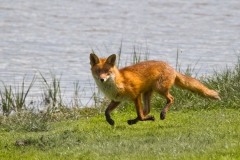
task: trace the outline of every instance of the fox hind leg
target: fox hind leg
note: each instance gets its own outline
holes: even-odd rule
[[[144,92],[142,97],[143,97],[144,108],[143,113],[145,116],[149,114],[150,112],[151,107],[150,104],[153,91],[151,89],[150,91]]]
[[[169,93],[170,89],[174,83],[175,82],[175,78],[176,74],[172,74],[166,73],[164,74],[166,75],[162,76],[166,78],[160,78],[157,82],[154,87],[154,91],[161,95],[162,96],[166,98],[167,102],[163,109],[162,110],[160,115],[160,119],[163,120],[166,118],[166,114],[174,100],[174,97]]]
[[[145,116],[143,113],[141,101],[141,96],[140,96],[134,101],[135,105],[137,114],[137,118],[130,120],[128,120],[128,124],[130,125],[135,124],[140,120],[141,121],[151,120],[153,121],[155,120],[154,116]]]
[[[166,114],[169,109],[169,108],[173,102],[174,101],[174,97],[169,93],[169,89],[163,89],[165,90],[161,89],[156,89],[158,90],[155,90],[158,94],[166,98],[167,102],[163,109],[162,110],[160,115],[160,119],[163,120],[166,118]]]
[[[160,95],[162,95],[166,98],[167,102],[163,109],[162,110],[160,115],[160,119],[163,120],[166,118],[166,114],[169,109],[169,107],[170,107],[174,100],[173,96],[167,91],[166,93],[162,94]]]

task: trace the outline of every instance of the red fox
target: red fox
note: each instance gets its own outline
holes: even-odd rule
[[[174,100],[173,96],[169,92],[170,88],[174,85],[197,93],[203,96],[213,98],[211,99],[221,100],[217,92],[209,89],[197,80],[191,77],[182,74],[178,72],[171,67],[165,62],[161,61],[150,60],[141,62],[136,64],[119,69],[115,66],[116,60],[116,56],[114,53],[107,58],[100,58],[91,52],[90,57],[90,62],[92,75],[96,83],[99,88],[111,101],[105,112],[106,121],[111,125],[114,125],[114,121],[109,114],[123,101],[132,101],[134,102],[137,114],[137,118],[128,121],[129,126],[140,121],[150,120],[154,121],[155,120],[154,116],[148,116],[150,109],[150,102],[153,92],[156,92],[166,98],[167,102],[161,112],[160,117],[163,121],[165,119],[167,111]],[[142,108],[141,98],[143,98],[144,108]]]

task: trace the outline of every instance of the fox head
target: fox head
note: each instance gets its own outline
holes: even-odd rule
[[[114,54],[111,55],[107,58],[98,58],[98,56],[93,53],[91,53],[90,56],[90,62],[92,74],[95,80],[99,82],[99,81],[103,83],[104,83],[109,80],[109,79],[114,80],[115,74],[114,74],[116,59],[116,55]]]

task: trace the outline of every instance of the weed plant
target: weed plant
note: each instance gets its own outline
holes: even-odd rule
[[[63,105],[62,100],[62,96],[60,84],[61,78],[57,78],[55,74],[53,74],[50,70],[51,74],[51,82],[49,83],[46,78],[45,78],[41,72],[39,72],[41,77],[43,81],[44,89],[45,87],[44,94],[44,98],[45,104],[49,105],[48,109],[52,109],[53,110],[57,108],[62,106]]]
[[[25,76],[21,85],[22,86],[16,86],[12,87],[11,85],[9,86],[8,86],[2,82],[4,87],[4,91],[0,91],[1,102],[2,110],[3,115],[9,116],[13,110],[15,112],[20,112],[26,109],[26,104],[25,104],[28,94],[34,83],[36,79],[35,76],[34,76],[29,86],[28,85],[26,92],[25,90],[26,86],[25,85]]]

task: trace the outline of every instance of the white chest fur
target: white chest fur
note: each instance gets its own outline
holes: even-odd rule
[[[115,82],[115,75],[113,74],[111,75],[110,75],[108,79],[104,82],[100,81],[99,78],[94,78],[96,83],[99,88],[104,94],[108,99],[116,101],[116,102],[127,101],[128,99],[127,97],[120,95],[119,94],[120,91],[122,87],[121,86],[117,86]]]

